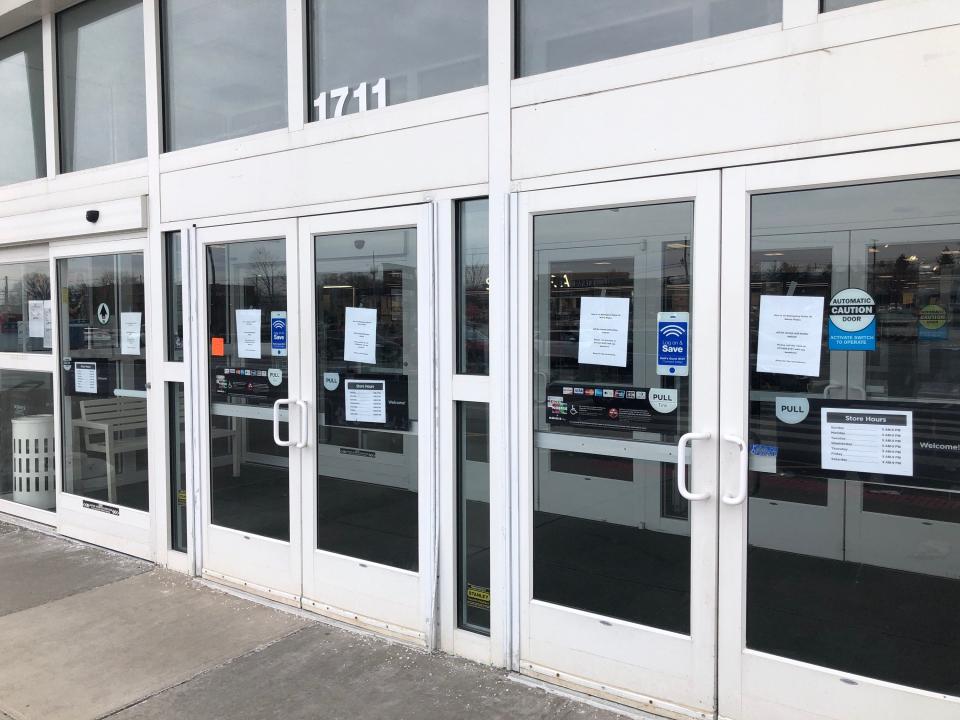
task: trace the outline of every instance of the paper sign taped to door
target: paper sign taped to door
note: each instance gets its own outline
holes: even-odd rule
[[[140,355],[141,333],[141,312],[120,312],[121,355]]]
[[[44,330],[43,331],[43,348],[47,349],[51,349],[53,345],[52,314],[52,301],[44,300],[42,302]]]
[[[345,313],[344,361],[376,364],[376,342],[377,308],[347,307]]]
[[[815,377],[819,378],[822,340],[824,297],[762,295],[760,301],[756,371],[760,372]]]
[[[28,337],[33,338],[44,338],[44,300],[30,300],[28,303],[29,318],[28,323]]]
[[[258,359],[262,358],[261,339],[261,309],[239,309],[235,311],[236,315],[237,357],[251,359]]]
[[[578,363],[585,364],[626,367],[629,319],[629,298],[609,297],[581,297],[580,302],[580,323],[579,330]]]

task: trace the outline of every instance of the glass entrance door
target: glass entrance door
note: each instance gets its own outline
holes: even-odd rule
[[[58,363],[58,422],[60,429],[56,454],[60,463],[61,492],[57,501],[58,529],[65,534],[146,558],[153,558],[150,515],[151,500],[149,450],[150,443],[148,361],[148,286],[143,240],[126,240],[94,245],[65,244],[54,249],[55,290],[51,307],[39,307],[53,331],[42,342],[53,347]],[[35,458],[53,467],[54,422],[44,430],[37,426],[39,444],[51,446],[47,459]]]
[[[432,451],[433,359],[432,247],[428,208],[419,206],[305,219],[300,222],[300,267],[305,270],[300,301],[309,344],[304,346],[304,394],[311,399],[315,437],[305,462],[303,523],[304,607],[422,642],[426,637],[430,600],[435,561],[428,550],[431,527],[435,525]]]
[[[307,407],[299,393],[299,347],[297,251],[296,221],[276,221],[198,230],[196,267],[202,268],[205,290],[199,324],[202,334],[201,373],[205,414],[203,446],[203,576],[298,606],[301,587],[300,548],[300,458],[307,441]]]
[[[949,718],[960,714],[960,621],[952,610],[960,603],[960,381],[955,360],[960,356],[960,274],[954,271],[960,251],[960,150],[943,146],[792,163],[724,172],[724,300],[721,429],[747,438],[750,462],[743,464],[729,446],[720,451],[725,504],[721,507],[719,713],[731,718],[857,718],[881,708],[892,717]]]
[[[719,178],[713,173],[521,194],[518,276],[525,279],[520,296],[531,300],[532,313],[519,315],[520,373],[531,401],[521,413],[521,482],[520,671],[647,708],[700,713],[714,712],[716,505]]]

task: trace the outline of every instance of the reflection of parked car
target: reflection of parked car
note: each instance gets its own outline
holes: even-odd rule
[[[562,358],[569,358],[576,359],[578,356],[579,337],[577,333],[570,330],[557,330],[550,333],[550,357],[555,359]]]
[[[469,324],[465,327],[464,340],[464,350],[468,358],[479,357],[485,357],[488,351],[489,345],[489,338],[482,325]]]
[[[879,310],[877,315],[878,329],[878,335],[890,339],[898,338],[911,340],[916,338],[918,317],[912,308],[907,308],[897,305],[891,305]]]

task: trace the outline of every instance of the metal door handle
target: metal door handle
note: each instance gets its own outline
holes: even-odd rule
[[[277,399],[273,406],[273,438],[276,445],[280,447],[292,447],[295,443],[291,440],[281,440],[279,430],[280,421],[279,414],[280,405],[288,405],[294,402],[290,399]]]
[[[679,439],[677,446],[677,484],[678,490],[682,497],[690,501],[698,501],[708,499],[711,494],[709,491],[698,493],[693,493],[688,490],[686,486],[686,476],[685,447],[690,440],[698,440],[709,439],[712,435],[708,432],[690,432],[682,435]]]
[[[744,440],[736,436],[728,434],[723,436],[724,440],[738,446],[739,452],[738,488],[735,496],[724,494],[721,499],[723,503],[731,506],[740,504],[744,502],[747,496],[748,490],[748,467],[749,455],[747,446]]]
[[[307,446],[309,437],[308,418],[308,405],[307,401],[299,399],[295,401],[300,409],[300,433],[301,439],[296,444],[296,448],[302,448]]]
[[[823,395],[824,398],[828,398],[830,397],[829,393],[831,389],[842,389],[845,385],[839,384],[830,383],[824,388]]]

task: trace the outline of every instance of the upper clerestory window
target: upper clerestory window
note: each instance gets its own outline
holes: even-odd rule
[[[309,53],[310,121],[316,121],[388,106],[487,84],[487,0],[309,0]]]
[[[589,0],[516,0],[516,29],[517,45],[515,73],[517,78],[681,44],[781,22],[783,0]]]
[[[46,175],[43,74],[41,24],[37,23],[0,39],[0,186],[39,178]]]
[[[143,9],[141,0],[89,0],[57,14],[57,56],[61,171],[65,173],[146,157],[147,151]]]
[[[821,12],[826,12],[843,9],[859,5],[875,2],[879,0],[821,0]]]
[[[288,119],[286,4],[284,0],[162,0],[161,11],[164,123],[164,150],[171,151],[287,127]]]

